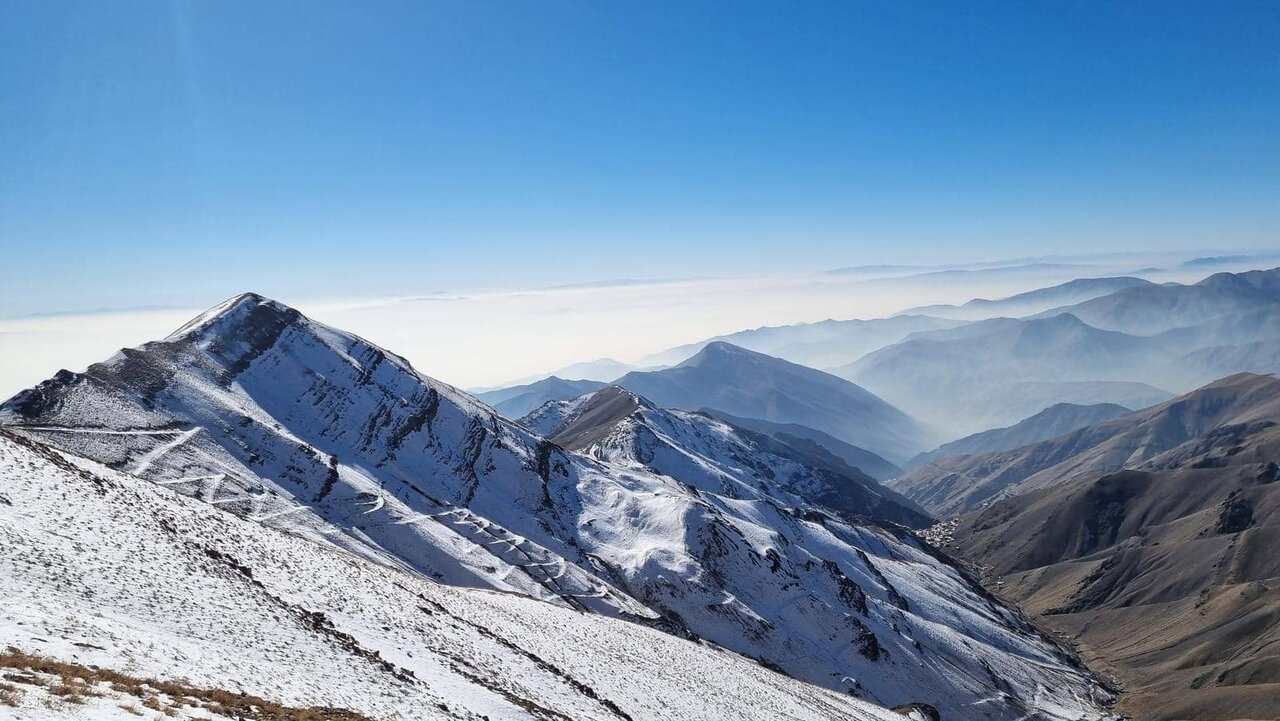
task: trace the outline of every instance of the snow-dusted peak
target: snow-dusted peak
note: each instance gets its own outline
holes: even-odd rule
[[[246,322],[248,317],[255,314],[264,315],[269,314],[280,317],[300,318],[301,314],[286,305],[253,292],[245,292],[227,299],[198,315],[165,339],[171,341],[209,334],[223,334],[236,325]]]

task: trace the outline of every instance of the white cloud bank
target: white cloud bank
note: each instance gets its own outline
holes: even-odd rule
[[[322,322],[356,333],[405,357],[427,375],[464,387],[493,385],[548,372],[577,361],[608,357],[626,361],[679,344],[746,328],[823,320],[880,317],[922,304],[963,302],[974,297],[1000,297],[1076,278],[1135,273],[1154,280],[1194,281],[1214,271],[1244,269],[1250,262],[1185,268],[1179,259],[1130,256],[1102,259],[1060,260],[945,272],[882,268],[848,272],[610,285],[417,298],[282,300]],[[115,312],[0,319],[0,398],[7,397],[66,368],[78,371],[124,347],[164,337],[203,309]],[[1151,271],[1152,266],[1175,270]]]

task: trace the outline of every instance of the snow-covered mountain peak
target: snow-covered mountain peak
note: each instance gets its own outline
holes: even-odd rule
[[[257,313],[262,314],[266,312],[278,316],[291,316],[293,320],[302,316],[297,311],[283,304],[253,292],[245,292],[227,299],[198,315],[166,338],[166,340],[177,340],[209,332],[216,333],[225,332],[228,327],[245,321],[248,316]]]

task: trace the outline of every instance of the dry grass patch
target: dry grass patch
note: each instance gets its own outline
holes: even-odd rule
[[[23,691],[14,685],[9,683],[0,683],[0,705],[12,707],[16,707],[19,704]]]
[[[170,716],[177,714],[172,699],[183,705],[202,708],[214,713],[248,721],[374,721],[370,717],[347,709],[324,707],[301,708],[285,706],[256,696],[219,689],[199,688],[180,682],[140,678],[108,669],[99,669],[26,653],[12,647],[0,653],[0,669],[15,670],[3,674],[6,684],[0,687],[0,704],[15,706],[21,694],[20,688],[15,684],[48,685],[50,693],[69,703],[82,704],[85,697],[103,695],[95,687],[106,684],[116,692],[139,698],[142,706]],[[33,673],[57,679],[50,683]],[[141,710],[122,705],[127,710],[141,714]]]

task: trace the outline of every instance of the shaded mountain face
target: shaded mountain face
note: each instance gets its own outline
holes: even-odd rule
[[[80,374],[65,372],[0,406],[0,422],[14,433],[76,453],[239,516],[419,578],[516,593],[596,615],[620,617],[694,639],[705,639],[810,682],[886,704],[927,703],[958,719],[975,702],[997,719],[1097,717],[1093,678],[907,531],[851,521],[803,496],[823,475],[781,456],[743,452],[750,448],[730,426],[701,416],[687,423],[668,413],[616,425],[582,453],[567,450],[448,386],[419,374],[403,359],[258,296],[244,295],[208,312],[165,340],[131,349]]]
[[[1016,449],[1034,443],[1056,437],[1077,429],[1131,413],[1132,410],[1116,404],[1101,404],[1083,405],[1060,403],[1046,409],[1009,427],[989,430],[945,444],[930,452],[917,456],[910,461],[908,467],[923,465],[941,458]]]
[[[985,581],[1001,595],[1021,603],[1042,624],[1072,638],[1097,667],[1115,675],[1126,691],[1119,709],[1143,720],[1203,719],[1207,721],[1274,717],[1280,695],[1280,666],[1275,649],[1280,643],[1280,557],[1274,552],[1280,537],[1280,425],[1269,419],[1227,424],[1166,451],[1128,470],[1053,484],[1041,490],[1001,500],[965,516],[934,538],[987,570]]]
[[[859,383],[916,416],[956,436],[1011,425],[1055,403],[1092,404],[1106,402],[1137,408],[1168,399],[1171,394],[1137,381],[1134,369],[1145,367],[1153,356],[1152,340],[1093,328],[1068,313],[1051,317],[1032,320],[995,319],[952,331],[921,335],[869,355],[851,365],[832,370],[836,374]]]
[[[853,383],[814,369],[717,341],[706,346],[702,351],[675,367],[659,371],[629,373],[616,382],[661,406],[690,410],[706,408],[748,418],[756,418],[777,423],[795,423],[813,428],[898,463],[925,448],[933,437],[932,432],[901,411]]]
[[[1053,308],[1072,305],[1107,295],[1123,289],[1155,285],[1149,281],[1134,277],[1118,277],[1084,278],[999,299],[973,299],[961,305],[933,305],[909,309],[906,313],[962,320],[980,320],[997,317],[1019,317],[1043,312]]]
[[[869,451],[849,444],[823,432],[799,424],[789,423],[775,423],[753,418],[747,418],[704,407],[700,411],[725,421],[741,429],[764,435],[797,448],[816,447],[877,480],[882,481],[895,477],[903,471],[900,467]]]
[[[265,527],[164,487],[52,449],[27,437],[0,429],[0,595],[0,638],[6,646],[85,668],[85,678],[101,669],[222,691],[226,699],[242,692],[298,707],[322,706],[306,718],[349,719],[338,710],[364,714],[358,718],[668,720],[746,718],[768,721],[779,718],[885,720],[902,717],[866,703],[781,676],[741,657],[633,624],[569,610],[525,597],[444,586]],[[117,718],[77,704],[76,718]],[[58,712],[42,708],[23,718],[61,718]],[[26,669],[14,669],[8,679],[29,677]],[[16,682],[5,688],[38,689]]]
[[[1239,373],[1162,404],[1079,429],[1058,437],[1016,449],[975,455],[940,458],[912,468],[890,484],[893,488],[938,516],[958,515],[1003,497],[1025,493],[1076,478],[1098,475],[1143,463],[1190,441],[1207,436],[1224,427],[1263,421],[1280,421],[1280,381],[1273,377]]]
[[[635,364],[641,368],[662,367],[678,364],[698,353],[710,343],[723,342],[811,367],[823,368],[846,364],[874,351],[900,341],[912,333],[949,328],[961,325],[960,321],[909,314],[902,314],[889,318],[865,320],[826,320],[821,322],[757,328],[715,337],[696,343],[683,345],[643,358]]]
[[[1121,290],[1106,296],[1049,311],[1045,315],[1069,312],[1095,327],[1140,335],[1149,335],[1177,328],[1201,324],[1219,318],[1247,313],[1261,307],[1280,303],[1280,268],[1239,273],[1218,273],[1192,285],[1169,284],[1142,286]]]
[[[533,383],[477,393],[475,397],[491,406],[503,416],[511,420],[517,419],[550,401],[570,399],[600,389],[607,384],[591,380],[567,380],[553,376]]]

